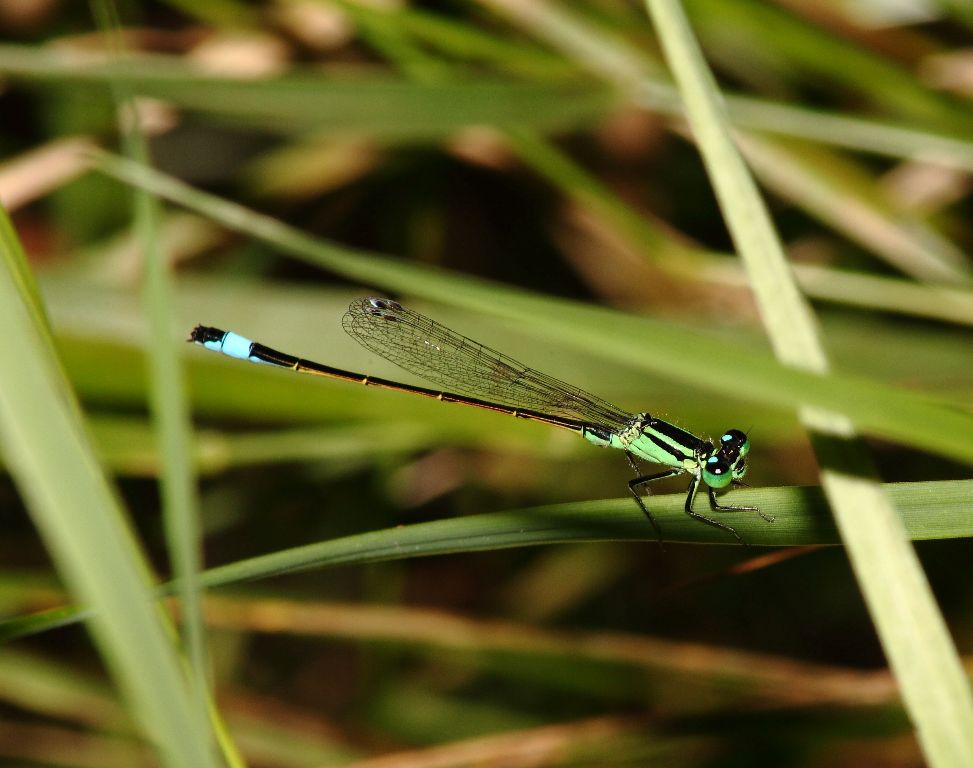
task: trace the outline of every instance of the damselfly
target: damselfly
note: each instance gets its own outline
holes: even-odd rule
[[[343,329],[362,346],[442,389],[427,388],[353,372],[296,357],[252,341],[237,334],[212,327],[196,326],[188,340],[232,357],[306,373],[389,389],[494,411],[571,430],[595,445],[623,450],[636,475],[627,485],[661,542],[661,529],[638,491],[649,483],[685,473],[691,476],[683,509],[691,518],[724,530],[743,542],[732,526],[695,511],[692,506],[701,483],[706,486],[711,511],[755,511],[770,523],[773,519],[752,506],[725,506],[718,503],[715,490],[742,484],[750,442],[745,432],[729,428],[715,445],[649,413],[630,414],[587,392],[524,365],[503,354],[463,336],[391,299],[364,298],[353,301],[342,320]],[[639,459],[668,467],[654,474],[641,474]]]

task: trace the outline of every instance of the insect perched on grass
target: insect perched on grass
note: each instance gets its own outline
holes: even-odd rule
[[[685,473],[691,475],[684,508],[689,517],[729,532],[742,543],[741,537],[730,525],[694,511],[693,504],[701,482],[706,486],[712,511],[756,511],[769,523],[773,519],[751,506],[725,506],[718,503],[715,492],[732,484],[742,485],[750,445],[747,435],[736,428],[725,431],[716,446],[648,413],[630,414],[587,392],[528,367],[503,354],[463,336],[430,319],[386,298],[364,298],[353,301],[341,322],[345,331],[364,347],[416,375],[445,389],[431,389],[344,370],[283,353],[228,331],[206,326],[194,327],[188,340],[232,357],[306,373],[430,397],[445,402],[453,402],[541,422],[574,431],[594,445],[623,450],[637,476],[627,484],[639,506],[662,541],[661,529],[645,504],[638,489],[652,482]],[[637,459],[663,465],[669,468],[656,474],[641,475]]]

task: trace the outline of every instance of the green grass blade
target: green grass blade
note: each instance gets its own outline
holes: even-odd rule
[[[973,170],[973,144],[958,131],[955,135],[918,127],[819,110],[812,110],[797,105],[744,96],[728,94],[725,98],[727,113],[736,127],[750,129],[768,134],[807,140],[826,145],[886,156],[907,159],[926,153],[941,164],[969,171]],[[633,97],[636,103],[662,114],[682,117],[685,113],[677,90],[669,84],[646,79],[641,82]]]
[[[211,218],[235,230],[261,239],[308,263],[359,281],[527,323],[534,333],[691,386],[781,407],[794,408],[807,404],[852,414],[858,427],[876,435],[973,463],[973,418],[956,405],[861,377],[831,374],[825,376],[781,366],[764,353],[717,338],[661,322],[504,288],[504,302],[495,301],[499,287],[487,281],[472,279],[316,239],[267,216],[199,191],[156,171],[103,155],[98,162],[98,168]],[[633,344],[644,344],[653,354],[632,355]],[[687,357],[685,349],[693,349],[695,354]]]
[[[809,264],[794,265],[800,286],[804,291],[818,300],[835,302],[865,308],[966,325],[973,325],[973,290],[948,286],[917,284],[911,281],[843,270],[836,270]]]
[[[162,251],[159,204],[151,194],[143,190],[134,190],[134,226],[142,249],[144,269],[143,292],[149,318],[150,342],[147,358],[149,369],[149,402],[158,441],[158,452],[161,462],[160,487],[167,544],[173,572],[182,586],[179,594],[186,656],[192,673],[196,722],[203,723],[207,719],[208,667],[198,574],[202,568],[200,514],[196,493],[189,410],[184,391],[182,369],[170,329],[173,301],[166,260]],[[120,126],[126,155],[133,161],[147,165],[149,155],[135,103],[126,85],[116,82],[112,84],[113,99],[122,117]],[[109,0],[98,0],[93,5],[94,14],[114,56],[122,55],[118,19]]]
[[[531,44],[524,43],[507,37],[488,33],[469,23],[457,21],[439,14],[427,12],[416,8],[386,6],[382,8],[368,8],[371,13],[384,15],[388,23],[411,35],[425,44],[449,55],[468,61],[482,62],[500,70],[523,76],[543,79],[577,77],[577,69],[561,57]],[[347,0],[343,0],[342,7],[353,5]],[[366,7],[359,4],[354,4],[359,10]]]
[[[973,693],[919,563],[891,503],[872,475],[868,460],[847,419],[838,412],[803,407],[802,420],[816,431],[815,446],[823,464],[822,481],[867,603],[927,758],[935,766],[973,765]],[[790,275],[772,224],[754,184],[730,137],[715,84],[680,7],[670,0],[647,0],[647,5],[686,103],[687,112],[733,237],[745,261],[765,323],[778,356],[792,365],[823,371],[828,367],[810,312]]]
[[[727,111],[737,127],[754,129],[772,134],[808,139],[825,144],[908,159],[928,153],[942,163],[973,171],[973,145],[968,138],[968,133],[949,120],[932,129],[926,124],[908,125],[802,108],[801,106],[730,94],[725,97]],[[635,103],[663,114],[681,117],[686,113],[678,91],[659,76],[649,76],[660,68],[652,54],[632,47],[560,4],[538,2],[522,3],[505,0],[480,0],[481,4],[494,9],[526,32],[548,43],[584,69],[602,78],[631,88],[629,96]],[[868,67],[885,65],[873,54],[856,50],[853,55],[865,57]],[[839,58],[842,75],[857,71],[843,58]],[[879,74],[877,93],[881,97],[889,87]],[[722,9],[710,18],[723,19],[726,9]],[[910,78],[907,88],[913,89]]]
[[[765,185],[783,197],[791,200],[838,232],[870,249],[889,264],[915,279],[947,284],[969,284],[973,271],[967,258],[956,245],[911,212],[895,206],[877,188],[876,180],[855,163],[823,149],[749,137],[741,141],[741,148]]]
[[[654,541],[654,533],[630,497],[556,505],[427,522],[353,535],[279,551],[208,569],[201,578],[210,589],[305,570],[465,552],[587,541]],[[841,541],[820,488],[813,487],[752,488],[731,493],[733,501],[773,509],[776,519],[771,525],[753,514],[733,513],[727,517],[752,546],[784,546],[839,545]],[[910,537],[925,540],[973,536],[973,518],[969,514],[969,499],[973,489],[973,480],[891,484],[886,487]],[[652,496],[652,509],[664,530],[668,543],[737,545],[725,533],[694,522],[683,512],[684,493]],[[0,622],[0,642],[70,624],[91,614],[77,606],[54,609]],[[160,587],[160,594],[173,594],[177,586],[171,583]]]
[[[699,264],[698,252],[678,241],[665,227],[657,226],[617,197],[602,182],[591,175],[544,138],[531,131],[522,129],[511,129],[506,132],[507,138],[521,159],[539,174],[558,186],[565,195],[592,210],[650,259],[664,269],[673,268],[687,260]],[[692,271],[680,269],[680,274]]]
[[[513,130],[505,133],[522,160],[553,184],[568,198],[590,210],[621,236],[649,262],[682,278],[738,286],[747,281],[736,261],[692,247],[683,239],[674,237],[670,228],[657,226],[545,139],[525,130]],[[794,268],[801,288],[813,298],[884,311],[969,325],[973,323],[973,291],[962,288],[918,284],[906,280],[798,263]],[[909,256],[926,257],[923,244],[909,231],[904,231],[897,223],[887,225]],[[954,279],[964,273],[956,266],[935,261],[929,270],[930,276]]]
[[[7,268],[14,257],[12,243],[5,237],[0,246],[5,251],[0,276],[0,324],[4,329],[0,349],[3,358],[18,364],[0,366],[0,432],[5,460],[67,585],[78,600],[98,608],[98,615],[90,626],[107,664],[169,766],[213,765],[204,726],[192,717],[193,707],[178,661],[159,614],[151,602],[147,567],[124,521],[124,513],[97,462],[72,397],[43,334],[16,287],[16,276]]]
[[[513,123],[538,129],[566,128],[596,119],[618,101],[602,87],[507,83],[503,81],[444,84],[409,83],[383,76],[362,76],[351,83],[299,73],[260,85],[206,76],[176,60],[158,56],[131,56],[119,74],[96,55],[79,61],[77,52],[68,55],[49,48],[0,44],[0,71],[12,78],[63,86],[101,90],[116,75],[146,94],[164,98],[223,120],[239,120],[280,131],[399,138],[441,139],[464,125],[496,122],[489,105],[501,102],[515,113]],[[973,171],[973,145],[960,130],[885,122],[737,95],[727,95],[727,110],[737,127],[904,159],[927,154],[944,165]],[[571,47],[572,41],[605,34],[589,27],[559,37],[546,28],[527,28],[565,51],[578,65],[603,76],[619,70],[627,79],[638,78],[628,97],[636,104],[662,114],[681,117],[684,109],[672,85],[649,75],[658,65],[646,55],[628,47],[630,61],[616,62],[618,50],[604,63],[587,49],[604,50],[611,47],[608,40],[597,46]],[[252,112],[238,103],[244,89]],[[513,65],[510,59],[500,59],[496,66]],[[561,17],[554,30],[566,25]]]
[[[0,256],[5,264],[5,268],[11,277],[18,292],[26,303],[35,324],[44,334],[47,342],[51,342],[49,323],[33,273],[29,269],[26,255],[9,218],[4,211],[0,217],[0,241],[4,245]]]
[[[659,66],[622,36],[602,30],[593,35],[590,28],[575,9],[568,10],[569,6],[545,2],[519,2],[515,0],[479,0],[481,4],[494,11],[569,55],[586,69],[611,82],[632,86],[657,72]]]
[[[735,47],[765,49],[782,58],[806,82],[841,86],[868,100],[876,109],[918,121],[923,124],[968,134],[973,126],[973,116],[968,103],[928,86],[907,67],[841,35],[833,34],[786,9],[757,0],[739,0],[731,5],[718,0],[691,0],[686,4],[699,30],[699,37],[729,57],[735,55]],[[732,47],[718,44],[725,39],[732,39]]]
[[[589,124],[602,116],[618,99],[601,84],[586,82],[519,82],[480,78],[460,82],[414,83],[384,75],[332,76],[304,71],[266,80],[244,80],[203,75],[198,70],[164,57],[132,56],[117,64],[98,56],[80,59],[49,48],[9,45],[0,47],[0,70],[9,77],[44,81],[82,93],[102,94],[110,82],[122,83],[137,95],[165,99],[182,108],[219,120],[285,134],[317,133],[322,135],[367,136],[391,140],[443,139],[470,125],[523,125],[544,131],[563,130]]]

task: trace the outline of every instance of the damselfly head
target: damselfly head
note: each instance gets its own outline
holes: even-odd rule
[[[748,436],[743,432],[736,429],[729,429],[720,437],[720,452],[728,454],[738,454],[742,457],[745,457],[749,451],[750,446]]]
[[[732,468],[729,462],[718,452],[707,458],[702,465],[701,472],[703,481],[709,486],[713,488],[723,488],[730,484],[734,478]]]
[[[746,473],[746,457],[749,452],[750,444],[747,435],[738,429],[729,429],[721,436],[717,450],[705,460],[702,466],[702,478],[710,487],[717,488],[725,487],[735,480],[740,480]]]

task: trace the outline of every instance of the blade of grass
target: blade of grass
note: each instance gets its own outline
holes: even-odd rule
[[[934,130],[924,125],[903,126],[900,121],[893,123],[808,109],[799,106],[732,94],[725,97],[727,110],[737,126],[869,152],[908,158],[920,156],[973,171],[973,147],[967,133],[948,121]],[[676,89],[657,72],[659,65],[652,55],[627,44],[618,45],[617,38],[565,6],[533,0],[478,0],[481,4],[500,13],[518,27],[553,46],[587,71],[631,89],[630,96],[636,103],[663,114],[683,117],[684,107]],[[888,85],[879,79],[881,90]],[[713,17],[721,18],[722,11]],[[657,77],[647,76],[654,71]]]
[[[969,284],[972,271],[966,257],[954,243],[908,211],[897,209],[877,188],[876,180],[852,162],[820,148],[789,145],[771,140],[748,137],[741,140],[741,149],[765,185],[790,200],[850,239],[859,242],[888,263],[915,279],[948,284]]]
[[[0,44],[0,71],[10,77],[61,86],[102,88],[115,75],[138,86],[139,92],[182,103],[180,93],[185,93],[185,107],[197,106],[218,119],[254,119],[273,130],[373,136],[386,139],[439,138],[465,125],[493,121],[488,105],[480,108],[479,101],[510,100],[525,105],[515,122],[540,128],[563,125],[545,113],[538,113],[532,99],[539,91],[499,81],[485,83],[482,93],[476,81],[443,88],[439,95],[435,86],[405,83],[382,76],[356,76],[349,82],[297,73],[258,86],[210,77],[173,58],[134,55],[126,59],[124,73],[115,73],[101,57],[45,48]],[[727,108],[736,126],[904,159],[919,158],[973,171],[973,143],[947,125],[936,131],[925,127],[896,124],[737,95],[727,95]],[[642,53],[628,47],[626,55],[638,57],[629,62],[605,63],[585,49],[571,48],[574,39],[603,33],[589,28],[574,35],[557,36],[554,32],[569,23],[562,17],[551,29],[526,27],[565,52],[582,67],[606,78],[615,74],[629,86],[632,102],[662,114],[681,117],[684,110],[673,86],[647,74],[658,66]],[[617,100],[593,86],[579,93],[576,86],[557,91],[544,87],[541,104],[556,110],[555,101],[581,97],[591,103],[577,115],[577,121],[597,118]],[[250,110],[238,108],[236,95],[247,89]],[[445,109],[471,109],[466,116]],[[279,117],[285,108],[291,113],[286,120]],[[313,89],[315,99],[306,98]],[[292,97],[291,91],[304,91]]]
[[[835,302],[846,305],[965,325],[973,325],[973,291],[963,288],[938,285],[922,285],[906,280],[844,270],[838,270],[811,264],[794,264],[794,271],[802,290],[817,300]],[[740,284],[745,277],[733,264],[711,263],[704,268],[703,276],[712,279],[721,279],[729,284]]]
[[[403,34],[399,25],[390,25],[388,15],[356,3],[338,0],[337,4],[348,17],[353,20],[360,37],[375,48],[390,62],[394,62],[399,70],[418,82],[434,82],[448,80],[454,72],[454,67],[436,56],[426,52],[423,48],[413,43],[409,37]]]
[[[216,274],[205,277],[182,276],[178,283],[178,312],[183,326],[217,321],[278,348],[374,375],[394,374],[347,338],[338,323],[350,300],[361,294],[362,289],[309,288],[293,282],[231,281]],[[468,336],[484,341],[630,410],[653,406],[680,415],[686,426],[742,423],[754,418],[764,421],[757,432],[776,421],[780,440],[786,431],[773,408],[753,407],[753,400],[700,396],[700,389],[658,377],[630,364],[605,363],[604,357],[562,347],[556,340],[538,349],[538,338],[506,320],[409,299],[419,311],[436,317]],[[115,400],[121,407],[143,409],[145,387],[138,375],[141,365],[140,307],[128,289],[116,289],[72,273],[55,277],[49,270],[40,284],[50,308],[63,359],[78,393],[93,404]],[[399,398],[386,399],[374,391],[367,396],[360,390],[246,366],[194,350],[190,353],[194,410],[204,408],[207,415],[219,413],[251,423],[311,423],[334,420],[344,407],[353,419],[410,418],[414,406],[419,420],[455,421],[434,403],[414,402],[403,412]],[[970,375],[957,361],[973,356],[973,337],[964,329],[949,329],[933,323],[908,326],[863,313],[833,313],[823,318],[836,369],[889,382],[908,382],[908,389],[963,403],[970,388]],[[717,332],[735,346],[760,350],[765,344],[761,329],[741,326],[728,333],[719,331],[712,323],[687,320],[693,328]],[[508,437],[535,432],[524,423],[508,423],[493,416],[489,421]],[[956,290],[929,288],[928,293],[947,301]],[[105,365],[119,372],[110,381],[99,375]],[[862,274],[861,289],[872,289],[873,283]],[[682,333],[681,323],[659,324]],[[744,279],[738,263],[734,260],[738,284]],[[327,396],[313,397],[320,387],[327,387]],[[564,443],[574,445],[572,436],[563,432]],[[819,279],[826,280],[830,271],[824,269]],[[276,402],[291,396],[296,402]],[[234,392],[221,401],[220,393]]]
[[[873,477],[868,458],[855,436],[851,422],[841,414],[803,406],[801,419],[813,430],[812,439],[822,464],[822,482],[853,566],[924,751],[931,764],[941,766],[973,764],[973,693],[918,561],[892,504]],[[810,310],[791,278],[779,241],[754,183],[733,144],[719,101],[718,91],[680,6],[672,0],[646,0],[646,5],[682,93],[693,130],[735,242],[745,262],[770,338],[779,358],[791,365],[824,372],[828,366]]]
[[[4,208],[0,213],[0,242],[3,246],[0,256],[4,263],[4,267],[18,293],[26,305],[35,326],[44,336],[45,342],[51,346],[53,342],[49,322],[34,275],[29,268],[27,258],[12,223]]]
[[[701,279],[728,279],[740,283],[733,266],[718,262],[673,240],[666,232],[652,225],[550,144],[526,129],[507,129],[507,135],[522,159],[572,197],[610,222],[658,265]],[[869,151],[882,151],[908,158],[918,154],[935,156],[973,169],[973,145],[967,142],[869,121],[823,114],[748,98],[732,97],[726,99],[729,113],[739,118],[739,123],[768,131],[789,130],[795,135]],[[649,79],[644,73],[654,70],[654,62],[641,52],[630,47],[613,46],[614,39],[605,39],[564,8],[537,2],[515,3],[504,0],[483,1],[558,47],[591,71],[621,84],[638,81],[634,99],[672,116],[685,114],[677,92],[671,86]],[[797,268],[802,287],[816,297],[967,323],[973,318],[973,293],[928,291],[907,282],[829,270],[824,280],[821,268]],[[892,225],[899,250],[905,249],[910,260],[927,261],[927,250],[914,234],[880,220],[885,231]],[[946,244],[945,259],[934,259],[926,268],[931,278],[960,278],[965,273],[951,263],[955,254]]]
[[[869,670],[810,663],[763,653],[750,653],[714,644],[692,643],[643,634],[607,631],[584,632],[542,629],[532,624],[494,619],[476,619],[440,609],[269,598],[209,596],[206,606],[208,620],[218,627],[246,632],[346,638],[352,641],[379,640],[398,644],[470,651],[480,654],[489,651],[522,654],[534,658],[557,655],[570,663],[582,660],[622,664],[627,667],[649,669],[661,674],[689,675],[711,687],[712,694],[730,684],[729,706],[738,705],[740,688],[779,704],[861,706],[898,703],[894,679],[885,669]]]
[[[418,523],[318,542],[211,568],[201,576],[206,587],[215,588],[304,570],[438,555],[573,542],[610,541],[654,541],[654,533],[630,498],[564,504]],[[774,510],[776,521],[771,525],[749,513],[734,513],[732,523],[754,546],[834,545],[841,542],[819,487],[777,487],[732,492],[732,499]],[[973,536],[973,519],[969,514],[969,499],[973,489],[973,481],[934,482],[890,484],[886,487],[909,535],[916,539],[937,539]],[[664,528],[667,542],[736,545],[726,534],[693,521],[683,512],[684,493],[652,496],[653,511]],[[80,606],[66,606],[0,622],[0,642],[68,625],[92,614]],[[174,594],[175,583],[160,586],[157,595]]]
[[[516,22],[519,26],[532,31],[558,49],[567,52],[582,65],[612,82],[633,86],[644,79],[658,72],[659,66],[621,36],[602,30],[599,35],[591,35],[575,10],[535,0],[479,0],[482,5]]]
[[[145,190],[134,190],[134,226],[142,248],[144,269],[143,295],[149,315],[150,341],[147,357],[149,369],[149,403],[158,443],[158,455],[161,462],[160,487],[165,534],[173,572],[181,585],[179,596],[183,621],[185,652],[189,662],[194,695],[194,718],[201,723],[206,720],[208,691],[208,666],[198,573],[202,570],[201,537],[198,521],[200,517],[191,447],[189,408],[184,395],[182,369],[170,328],[173,299],[168,277],[166,260],[161,250],[160,213],[157,200]],[[121,133],[126,154],[133,162],[148,164],[148,151],[133,98],[124,83],[112,83],[113,99],[119,111]],[[112,53],[119,57],[122,52],[118,31],[120,24],[110,0],[97,0],[91,5],[99,27],[106,36]]]
[[[587,172],[543,137],[524,129],[508,129],[505,134],[509,142],[520,158],[536,172],[558,186],[565,195],[590,209],[601,218],[609,223],[629,242],[654,263],[665,269],[689,260],[698,266],[700,249],[694,249],[680,242],[663,227],[656,225],[617,197],[599,180]],[[688,269],[680,272],[691,274],[692,270]]]
[[[362,8],[375,15],[382,15],[392,24],[429,46],[466,61],[482,62],[511,73],[540,79],[576,77],[577,71],[573,65],[557,55],[534,45],[491,34],[473,25],[415,8],[387,6],[383,7],[373,7],[356,4],[360,13]],[[347,0],[342,0],[342,8],[352,4]]]
[[[741,286],[747,279],[735,260],[691,246],[683,239],[676,239],[669,229],[655,225],[549,142],[525,130],[510,129],[506,133],[519,157],[535,171],[557,186],[564,195],[592,211],[652,263],[683,278]],[[814,298],[874,309],[963,324],[973,324],[973,291],[936,285],[924,286],[906,280],[797,263],[794,267],[801,288]],[[906,240],[904,244],[913,253],[921,245],[914,240]],[[946,276],[962,275],[954,268],[946,266]],[[929,276],[943,275],[943,269],[938,269]],[[939,262],[930,265],[935,269]]]
[[[797,13],[759,0],[739,0],[731,5],[718,0],[690,0],[686,5],[700,32],[699,36],[715,51],[732,58],[741,47],[772,51],[806,83],[818,83],[822,80],[844,86],[870,101],[874,106],[923,124],[967,134],[973,126],[973,116],[967,103],[929,87],[910,70],[888,57],[878,55],[865,46],[808,22]],[[730,45],[720,45],[722,40],[731,40]]]
[[[451,437],[446,430],[435,425],[384,420],[374,424],[339,425],[327,427],[225,433],[212,430],[196,430],[192,454],[197,470],[201,475],[213,475],[237,468],[301,461],[341,463],[353,467],[389,454],[409,454],[442,446]],[[149,478],[156,478],[160,472],[159,456],[154,447],[154,434],[144,421],[126,418],[109,417],[92,420],[91,427],[104,462],[117,473]]]
[[[534,333],[693,386],[792,409],[804,404],[853,414],[857,426],[874,434],[939,453],[952,459],[973,462],[973,417],[953,404],[861,377],[831,374],[825,376],[782,366],[765,354],[704,333],[682,329],[669,324],[558,299],[544,298],[483,280],[455,276],[444,271],[318,240],[267,216],[196,190],[166,175],[102,154],[96,164],[99,169],[124,181],[144,187],[165,198],[203,214],[235,230],[266,240],[282,251],[318,267],[364,282],[526,323]],[[633,344],[649,344],[650,354],[633,354]]]
[[[973,146],[970,142],[929,132],[823,113],[741,97],[726,97],[727,112],[738,125],[753,127],[770,133],[780,132],[870,152],[888,153],[906,158],[918,156],[968,168],[973,160]],[[656,62],[650,56],[627,46],[617,47],[611,55],[603,54],[606,49],[612,48],[615,38],[596,28],[579,15],[562,7],[540,1],[480,0],[486,5],[500,11],[524,29],[557,47],[588,70],[621,86],[632,88],[634,101],[667,114],[682,116],[684,111],[677,93],[671,86],[649,78],[644,73],[652,70]],[[895,249],[934,279],[964,279],[969,270],[957,250],[935,233],[909,232],[898,222],[890,222],[876,209],[859,206],[882,230],[881,244]],[[523,157],[548,176],[559,172],[562,182],[571,181],[562,161],[557,164],[534,147]],[[620,212],[608,215],[617,226],[637,241],[655,234],[649,227],[634,224],[622,205]],[[581,186],[581,194],[587,203],[609,210],[611,195],[600,195],[597,182],[593,180]],[[880,69],[883,65],[869,54],[862,54]],[[818,195],[820,205],[832,202],[830,197]],[[763,163],[768,173],[781,164]],[[850,291],[839,291],[840,295],[849,295]]]
[[[0,276],[0,324],[4,329],[0,343],[0,355],[18,364],[0,366],[0,433],[6,462],[67,585],[77,599],[99,609],[90,626],[106,662],[137,713],[146,732],[152,736],[167,766],[214,765],[203,726],[191,715],[193,708],[180,666],[148,587],[148,569],[124,521],[124,515],[94,456],[71,393],[45,337],[17,289],[17,277],[7,266],[17,258],[14,244],[5,236],[0,244],[4,254]],[[13,232],[6,223],[2,233]]]
[[[353,76],[303,71],[265,80],[244,80],[214,77],[164,57],[130,56],[116,63],[99,56],[27,46],[0,46],[0,69],[6,76],[40,81],[71,88],[75,95],[87,87],[100,94],[112,80],[126,85],[136,95],[166,99],[176,105],[225,122],[229,121],[284,134],[317,133],[360,138],[364,135],[389,140],[441,139],[471,125],[528,125],[540,130],[562,130],[587,124],[603,115],[617,101],[614,93],[601,84],[588,82],[517,82],[480,78],[461,82],[413,83],[389,76],[360,73]]]
[[[827,145],[904,159],[916,157],[973,172],[973,144],[959,135],[949,135],[917,127],[818,110],[739,95],[727,95],[725,99],[727,111],[735,126],[769,134],[804,139]],[[676,89],[668,84],[643,79],[633,96],[635,102],[659,113],[682,117],[685,113]]]

